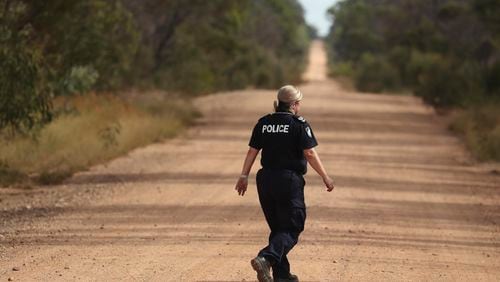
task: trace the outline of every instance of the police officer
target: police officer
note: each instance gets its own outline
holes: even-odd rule
[[[319,157],[314,148],[318,144],[311,128],[304,118],[298,115],[303,94],[295,87],[291,85],[286,85],[279,89],[277,94],[278,102],[274,101],[275,112],[262,117],[254,127],[242,171],[235,188],[240,196],[244,195],[248,185],[248,175],[258,153],[262,149],[261,163],[262,167],[257,174],[257,187],[260,203],[267,222],[270,228],[269,242],[250,263],[257,274],[258,281],[272,282],[271,269],[275,281],[298,281],[297,276],[290,273],[290,265],[286,256],[298,241],[299,234],[303,231],[306,215],[306,209],[304,201],[304,188],[305,182],[303,178],[307,168],[307,162],[321,176],[328,192],[332,191],[334,187],[333,182],[326,172]]]

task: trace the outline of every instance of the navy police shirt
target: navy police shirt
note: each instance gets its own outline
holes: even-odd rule
[[[276,169],[286,169],[293,170],[301,174],[305,174],[307,170],[307,163],[302,150],[313,148],[318,144],[310,126],[302,117],[286,112],[276,112],[262,117],[254,127],[250,141],[249,146],[256,149],[262,149],[261,164],[263,168]]]

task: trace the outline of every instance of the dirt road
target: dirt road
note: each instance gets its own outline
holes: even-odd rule
[[[317,150],[337,185],[333,193],[325,192],[319,177],[311,170],[306,178],[306,201],[309,209],[306,227],[299,244],[291,253],[292,271],[306,281],[498,281],[500,276],[500,176],[488,166],[474,164],[466,154],[460,141],[449,133],[432,110],[413,97],[354,93],[341,89],[335,81],[326,79],[325,55],[320,42],[312,46],[310,68],[304,76],[310,81],[300,87],[303,93],[302,113],[312,125],[320,144]],[[65,191],[53,207],[28,207],[15,211],[3,211],[32,219],[29,224],[19,224],[0,231],[0,281],[69,281],[255,281],[255,275],[248,262],[266,242],[268,230],[258,204],[253,177],[245,197],[238,197],[233,188],[240,171],[251,129],[258,118],[271,110],[274,91],[247,90],[204,97],[196,102],[205,115],[198,125],[179,138],[137,150],[127,156],[77,175],[59,187],[36,188],[32,191]]]

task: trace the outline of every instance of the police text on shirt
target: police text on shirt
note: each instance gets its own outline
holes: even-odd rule
[[[277,124],[275,125],[263,125],[262,128],[262,133],[288,133],[289,131],[289,125]]]

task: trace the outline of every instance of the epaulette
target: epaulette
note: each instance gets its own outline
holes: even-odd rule
[[[306,123],[305,117],[304,119],[302,116],[298,116],[294,115],[293,117],[295,117],[293,118],[301,122],[302,123]]]

